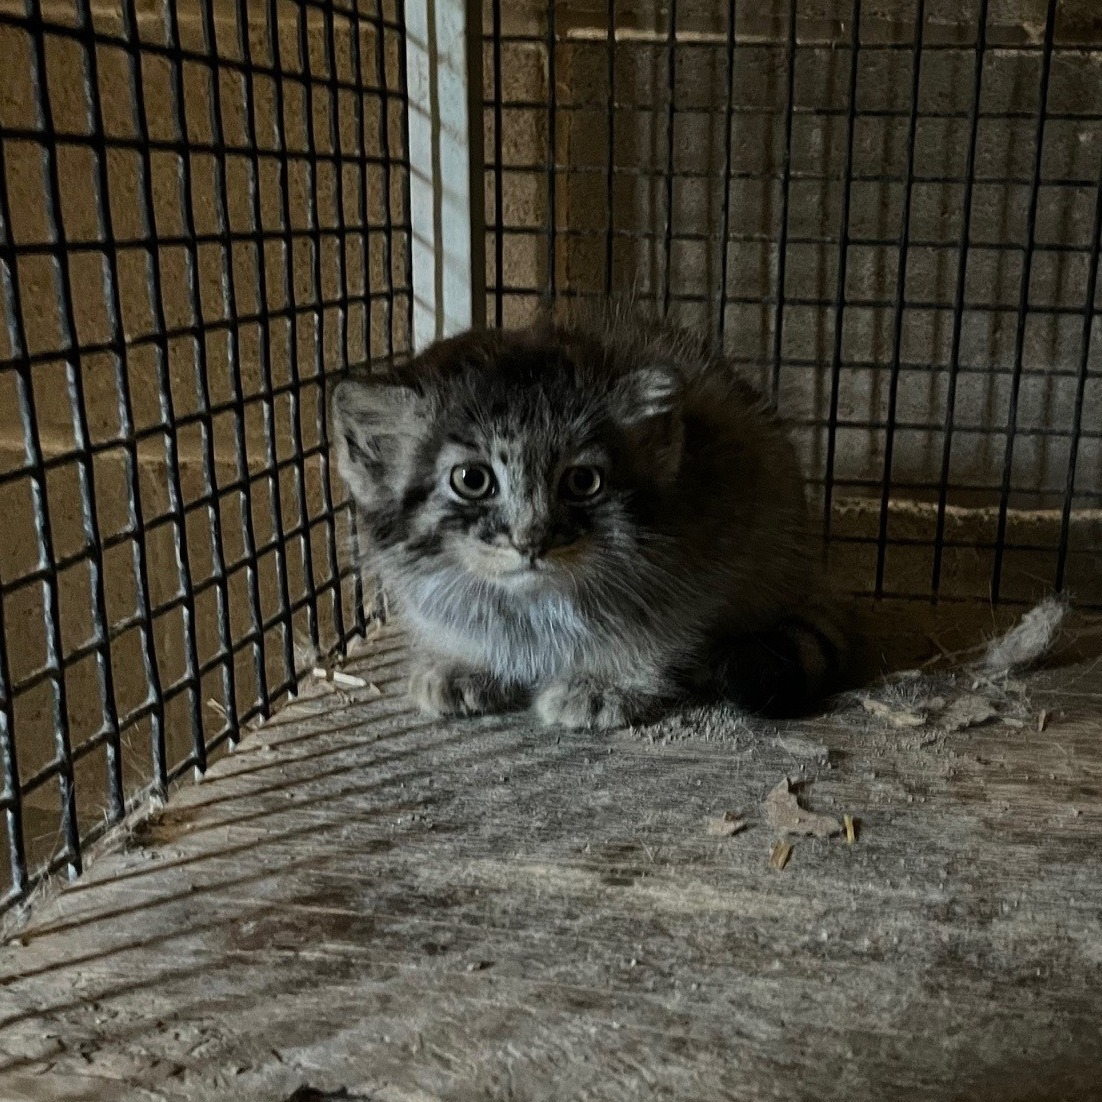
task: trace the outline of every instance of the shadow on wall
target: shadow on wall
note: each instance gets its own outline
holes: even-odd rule
[[[559,94],[581,109],[559,111],[554,160],[571,168],[556,175],[560,230],[555,274],[570,294],[601,294],[607,283],[653,297],[685,325],[717,332],[721,302],[727,350],[765,390],[773,387],[778,352],[781,408],[801,425],[809,474],[821,474],[826,460],[848,138],[850,28],[814,19],[799,22],[787,205],[784,197],[787,46],[783,21],[739,16],[735,67],[728,80],[726,26],[680,11],[672,98],[664,11],[643,4],[626,15],[615,48],[611,260],[609,272],[608,49],[602,18],[568,25],[557,55]],[[963,48],[923,54],[910,191],[904,310],[896,309],[909,139],[911,52],[876,48],[890,41],[909,41],[914,25],[871,21],[863,24],[851,167],[834,477],[862,492],[881,482],[897,326],[900,370],[894,408],[893,475],[910,496],[929,498],[940,481],[952,362],[956,363],[949,504],[972,507],[998,503],[1004,465],[1037,127],[1039,52],[989,49],[985,64],[963,289],[958,282],[973,85],[975,26],[931,26],[928,37],[943,44],[951,33]],[[1096,123],[1061,119],[1046,124],[1026,320],[1020,346],[1021,374],[1012,470],[1013,506],[1032,509],[1059,508],[1064,496],[1083,345],[1083,315],[1101,137]],[[1048,111],[1070,113],[1098,99],[1099,60],[1070,50],[1054,61]],[[1096,337],[1080,416],[1083,428],[1102,423],[1102,344]],[[1102,490],[1102,444],[1092,435],[1079,441],[1077,489],[1084,494]],[[775,300],[783,261],[782,340],[774,341]],[[733,105],[728,189],[726,128],[728,96]],[[958,333],[953,317],[958,290],[963,290]]]
[[[549,186],[555,186],[556,237],[504,232],[505,283],[581,296],[634,288],[690,327],[718,333],[744,372],[777,400],[794,427],[812,484],[832,484],[831,531],[848,539],[843,586],[869,591],[878,570],[881,494],[889,483],[885,592],[930,592],[938,530],[946,540],[938,584],[945,597],[988,598],[997,533],[1005,525],[999,596],[1027,602],[1038,598],[1056,575],[1083,601],[1102,600],[1102,511],[1102,439],[1092,427],[1102,423],[1102,339],[1084,352],[1084,315],[1102,133],[1090,117],[1078,123],[1073,113],[1102,108],[1097,54],[1060,47],[1102,35],[1098,15],[1065,4],[1050,81],[1041,167],[1024,324],[1019,319],[1038,127],[1040,50],[1011,48],[1041,41],[1046,5],[1027,2],[1012,25],[989,24],[971,187],[965,181],[970,149],[976,33],[974,14],[935,16],[926,22],[918,85],[918,111],[910,156],[912,50],[913,21],[910,5],[888,6],[862,22],[852,143],[849,149],[850,24],[813,12],[798,22],[790,153],[786,159],[787,4],[739,14],[733,67],[729,67],[725,10],[714,5],[680,4],[672,70],[665,8],[645,2],[623,6],[614,51],[615,110],[610,132],[607,8],[603,5],[558,6],[554,150],[555,175],[516,168],[503,174],[503,221],[508,225],[544,226]],[[502,163],[519,167],[546,162],[551,137],[548,113],[530,110],[506,118]],[[508,98],[547,100],[546,53],[529,41],[507,56],[502,85]],[[522,322],[536,298],[506,295],[504,321]],[[1075,478],[1066,554],[1061,555],[1064,504],[1074,449]],[[776,339],[777,287],[783,278],[782,335]],[[904,309],[896,309],[900,263],[905,262]],[[541,8],[525,29],[544,31]],[[966,227],[969,246],[962,272],[960,244]],[[909,239],[901,261],[904,209]],[[846,268],[839,287],[843,236]]]

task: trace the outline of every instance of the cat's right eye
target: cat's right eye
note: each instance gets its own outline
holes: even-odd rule
[[[466,500],[479,500],[489,497],[495,492],[497,484],[492,470],[485,464],[459,464],[451,470],[450,481],[451,487],[456,494]]]

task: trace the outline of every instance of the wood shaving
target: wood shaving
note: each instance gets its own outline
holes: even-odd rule
[[[845,814],[843,818],[846,840],[847,844],[851,845],[855,843],[856,839],[856,821],[853,816],[849,814]]]
[[[343,690],[359,690],[365,692],[369,697],[376,698],[384,695],[383,690],[376,684],[358,676],[322,666],[315,666],[310,671],[310,676],[329,685],[346,700],[351,700]]]
[[[824,838],[842,832],[842,825],[832,817],[812,812],[800,806],[797,797],[791,790],[789,779],[785,776],[768,794],[763,804],[768,821],[774,828],[783,833],[815,836]]]
[[[799,758],[810,758],[818,760],[826,759],[829,754],[828,748],[823,744],[799,737],[787,736],[780,736],[775,740],[779,746],[794,757]]]
[[[920,703],[920,705],[924,711],[931,712],[941,712],[946,706],[946,701],[944,697],[940,696],[935,696]]]
[[[1048,714],[1047,710],[1042,709],[1037,716],[1037,731],[1042,734],[1045,730],[1047,725]]]
[[[336,670],[331,670],[317,665],[311,670],[314,677],[345,687],[362,689],[367,687],[368,683],[365,679]]]
[[[903,707],[897,707],[880,700],[869,698],[863,698],[862,704],[866,711],[896,727],[902,728],[923,726],[926,722],[926,717]]]
[[[731,811],[726,811],[720,817],[705,819],[706,830],[709,834],[719,837],[731,837],[746,828],[748,824],[741,817],[738,813]]]
[[[770,857],[770,865],[777,870],[783,870],[787,864],[791,856],[793,847],[788,843],[784,841],[777,841],[772,849]]]
[[[997,716],[998,712],[989,699],[975,694],[967,694],[951,702],[938,718],[938,725],[949,731],[957,731],[984,724]]]
[[[207,706],[224,720],[228,720],[229,718],[226,708],[220,701],[212,697],[205,702]]]

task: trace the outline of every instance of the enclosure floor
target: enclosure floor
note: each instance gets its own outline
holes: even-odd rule
[[[820,721],[750,728],[727,710],[699,711],[614,735],[550,734],[517,717],[433,724],[411,713],[402,695],[404,644],[394,628],[349,670],[377,682],[383,696],[316,685],[217,763],[202,784],[180,790],[156,820],[95,862],[84,879],[40,902],[20,940],[3,949],[0,1099],[262,1100],[313,1099],[680,1099],[1030,1102],[1102,1099],[1102,678],[1091,664],[1031,681],[1030,707],[1048,712],[1045,730],[996,722],[952,733],[893,726],[856,706]],[[784,871],[769,866],[776,833],[765,821],[761,800],[787,774],[811,809],[859,818],[857,840],[797,838]],[[731,838],[709,833],[706,819],[738,810],[750,824]]]

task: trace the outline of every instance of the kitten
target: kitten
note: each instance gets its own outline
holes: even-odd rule
[[[596,329],[548,323],[518,331],[470,332],[441,342],[387,375],[347,375],[332,394],[333,433],[339,469],[362,515],[370,559],[414,632],[421,660],[410,689],[422,709],[435,714],[473,714],[533,705],[549,726],[613,728],[644,718],[677,695],[703,690],[763,713],[801,712],[832,686],[841,671],[846,643],[826,612],[816,611],[815,547],[809,536],[802,483],[791,444],[758,395],[719,357],[685,336],[621,316]]]

